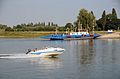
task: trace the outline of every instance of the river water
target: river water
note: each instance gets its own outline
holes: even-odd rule
[[[0,55],[3,54],[11,54],[16,56],[16,58],[0,58],[0,79],[120,79],[120,39],[106,39],[86,40],[82,40],[62,41],[45,41],[38,39],[0,39]],[[42,48],[47,46],[50,47],[61,47],[65,49],[65,52],[61,55],[55,58],[42,58],[38,57],[34,58],[17,58],[18,55],[16,54],[22,54],[22,55],[26,53],[28,48],[32,49],[35,48]]]

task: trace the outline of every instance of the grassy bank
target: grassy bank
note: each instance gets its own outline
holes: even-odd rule
[[[107,34],[107,31],[95,31],[95,33],[102,35]]]
[[[55,32],[32,32],[34,31],[30,32],[10,32],[0,31],[0,38],[35,38],[41,36],[51,34]]]

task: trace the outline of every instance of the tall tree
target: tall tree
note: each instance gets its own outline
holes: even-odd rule
[[[51,25],[49,21],[48,24],[49,27]]]
[[[95,23],[95,17],[92,11],[91,12],[87,12],[89,11],[85,9],[81,9],[78,16],[77,17],[77,21],[75,23],[76,27],[78,30],[81,29],[85,29],[89,31],[91,31],[93,27],[94,22],[93,24],[94,21]]]
[[[54,26],[54,24],[55,23],[51,22],[51,26]]]
[[[78,29],[86,29],[87,28],[88,18],[87,20],[88,15],[88,11],[85,9],[81,9],[79,14],[77,18],[78,22]]]
[[[112,12],[112,20],[116,20],[117,18],[117,14],[115,9],[113,7]]]
[[[102,19],[102,30],[105,30],[106,20],[106,11],[104,9],[102,16],[101,21]]]
[[[90,29],[88,30],[91,31],[94,33],[94,29],[96,25],[96,16],[95,18],[94,14],[93,11],[89,12],[88,17],[88,23],[89,27],[86,27]]]

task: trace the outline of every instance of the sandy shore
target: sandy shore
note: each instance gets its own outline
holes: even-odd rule
[[[120,36],[120,32],[114,32],[111,34],[104,34],[97,38],[104,39],[109,39],[109,38],[113,39],[118,38],[119,40]]]

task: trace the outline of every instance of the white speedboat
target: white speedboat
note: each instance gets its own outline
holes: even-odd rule
[[[25,54],[32,54],[44,56],[49,56],[54,57],[61,54],[65,51],[65,49],[56,47],[46,47],[42,49],[41,49],[27,50],[29,51]]]

